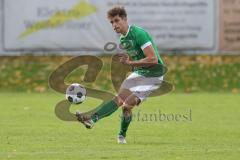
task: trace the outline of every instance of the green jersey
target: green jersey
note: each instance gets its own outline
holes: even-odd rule
[[[153,67],[134,67],[133,71],[137,73],[137,74],[142,75],[148,77],[152,77],[161,76],[162,74],[163,61],[162,60],[158,51],[158,49],[156,45],[153,41],[151,36],[143,29],[139,27],[135,26],[129,26],[129,27],[128,31],[126,35],[121,35],[120,38],[120,45],[127,53],[132,60],[135,61],[145,58],[145,56],[143,50],[147,47],[151,45],[154,48],[155,54],[158,60],[158,64],[160,64]]]

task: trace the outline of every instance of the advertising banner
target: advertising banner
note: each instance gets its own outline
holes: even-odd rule
[[[216,43],[215,38],[216,32],[215,28],[216,12],[215,0],[147,0],[149,1],[141,0],[105,0],[103,1],[95,0],[22,0],[4,0],[4,19],[3,23],[4,31],[3,39],[4,49],[8,51],[46,51],[50,50],[65,51],[95,51],[104,52],[105,43],[112,42],[118,43],[118,36],[113,31],[105,13],[113,6],[118,5],[124,5],[128,13],[128,20],[131,25],[137,25],[147,30],[154,38],[159,48],[168,50],[183,49],[188,49],[209,50],[213,49]]]

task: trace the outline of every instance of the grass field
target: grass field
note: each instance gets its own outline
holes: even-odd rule
[[[118,132],[120,119],[120,110],[112,116],[99,122],[92,130],[86,130],[83,126],[76,122],[68,122],[62,121],[55,116],[54,111],[54,106],[65,96],[54,93],[32,94],[20,93],[0,93],[0,159],[33,160],[67,160],[79,159],[96,160],[101,159],[122,160],[126,159],[171,160],[238,160],[240,156],[240,95],[227,93],[220,94],[214,93],[200,93],[188,94],[174,93],[159,97],[152,98],[145,102],[140,107],[135,109],[135,113],[140,113],[142,117],[135,117],[130,127],[127,139],[129,144],[123,145],[116,144],[116,136]],[[178,120],[157,120],[149,118],[150,114],[158,114],[159,110],[162,113],[170,115],[185,115],[185,119]],[[101,102],[94,99],[88,98],[82,105],[70,107],[73,113],[77,109],[88,110]]]

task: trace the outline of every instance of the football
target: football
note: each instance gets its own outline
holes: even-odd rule
[[[86,98],[86,91],[85,87],[80,84],[76,83],[74,83],[69,86],[68,87],[66,90],[66,98],[70,103],[75,104],[81,104]]]

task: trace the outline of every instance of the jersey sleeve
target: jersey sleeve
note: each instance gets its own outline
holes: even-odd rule
[[[138,45],[140,46],[143,51],[146,47],[147,47],[151,45],[152,45],[151,40],[149,36],[145,31],[141,30],[139,30],[136,35]]]

